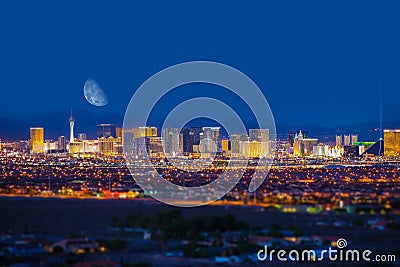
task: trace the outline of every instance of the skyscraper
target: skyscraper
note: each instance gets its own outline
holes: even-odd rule
[[[343,138],[342,140],[342,135],[336,135],[336,146],[338,147],[342,147],[342,142]]]
[[[231,153],[232,154],[236,154],[240,153],[240,147],[241,135],[237,134],[232,134],[230,137]]]
[[[58,148],[59,152],[66,152],[67,150],[67,140],[65,136],[60,136],[57,141],[58,144]]]
[[[79,133],[78,136],[78,140],[81,141],[87,140],[87,136],[86,133]]]
[[[117,139],[119,137],[122,139],[123,138],[122,129],[121,127],[116,127],[116,135]]]
[[[358,135],[356,134],[352,134],[351,137],[351,145],[354,145],[357,141],[358,143]]]
[[[40,127],[33,127],[31,128],[30,129],[30,143],[29,141],[30,147],[30,152],[33,153],[43,153],[44,151],[44,128]]]
[[[269,129],[249,129],[249,140],[252,141],[265,142],[269,142]]]
[[[299,138],[296,132],[294,139],[293,148],[293,152],[295,156],[300,156],[301,154]]]
[[[229,151],[230,143],[229,139],[225,138],[224,137],[221,141],[221,147],[222,151],[226,151],[225,152]]]
[[[204,145],[205,153],[216,152],[221,150],[220,139],[220,127],[204,127],[202,128],[203,134],[200,141],[205,140]],[[216,151],[214,149],[215,147]]]
[[[178,128],[164,128],[163,134],[164,146],[163,144],[164,150],[164,151],[167,155],[168,156],[175,156],[179,154],[183,149],[182,134],[180,134],[180,129]]]
[[[386,129],[385,131],[384,129],[384,155],[389,157],[393,156],[398,157],[400,156],[400,129],[392,130],[390,130]]]
[[[346,135],[345,133],[344,138],[344,146],[348,146],[351,145],[351,135],[350,134]]]
[[[98,125],[97,126],[97,138],[101,138],[103,137],[105,138],[112,137],[116,138],[117,136],[117,126],[114,124],[100,124]]]
[[[250,129],[249,132],[249,141],[252,142],[259,142],[260,144],[260,156],[263,157],[268,155],[269,153],[269,129]]]
[[[200,142],[200,133],[202,132],[202,128],[200,127],[191,127],[189,128],[183,128],[181,132],[182,132],[183,138],[183,151],[188,153],[192,153],[194,152],[193,149],[194,146],[198,146]]]

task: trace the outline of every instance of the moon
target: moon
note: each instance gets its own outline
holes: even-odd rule
[[[85,83],[83,89],[84,95],[87,101],[91,104],[99,107],[104,106],[108,104],[108,100],[106,95],[105,93],[96,81],[92,79],[88,79]]]

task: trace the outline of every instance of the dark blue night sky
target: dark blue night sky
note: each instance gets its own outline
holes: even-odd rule
[[[13,120],[19,120],[51,113],[65,114],[67,121],[71,106],[74,110],[99,115],[116,114],[122,116],[131,97],[140,84],[152,75],[166,67],[183,62],[195,60],[217,61],[237,68],[254,80],[263,91],[270,104],[277,123],[286,125],[315,124],[332,127],[379,120],[379,97],[381,88],[383,96],[383,120],[389,122],[400,121],[399,109],[400,89],[400,3],[396,1],[216,1],[143,1],[136,4],[132,1],[102,3],[98,1],[41,1],[3,1],[0,5],[0,81],[1,95],[0,116],[3,122],[0,127],[6,129]],[[89,78],[96,80],[107,94],[110,103],[104,107],[95,107],[86,102],[82,92],[83,83]],[[215,97],[222,95],[206,85],[192,85],[182,94],[188,97],[196,90]],[[178,94],[161,104],[160,108],[177,105],[182,95]],[[234,98],[227,95],[225,100],[233,102]],[[78,124],[80,114],[76,114]]]

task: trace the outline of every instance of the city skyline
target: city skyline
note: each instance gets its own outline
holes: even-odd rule
[[[138,157],[144,156],[173,158],[184,156],[206,158],[215,158],[216,153],[227,153],[226,156],[234,158],[239,155],[249,158],[274,158],[281,154],[298,157],[312,156],[316,158],[352,158],[374,156],[383,156],[396,157],[400,155],[400,151],[398,146],[400,129],[379,129],[379,139],[375,141],[359,140],[358,134],[353,133],[335,134],[333,143],[328,141],[309,136],[309,130],[287,131],[287,138],[280,139],[278,135],[270,136],[270,129],[247,129],[245,135],[233,132],[227,136],[222,135],[223,127],[215,126],[190,127],[186,125],[181,128],[164,127],[160,132],[156,126],[144,126],[132,128],[121,128],[117,124],[103,123],[96,125],[96,139],[87,139],[87,132],[79,132],[76,139],[74,132],[75,121],[71,108],[69,120],[69,143],[63,134],[55,140],[45,138],[45,132],[43,127],[30,127],[30,136],[26,145],[31,153],[67,153],[71,156],[78,157],[86,154],[90,155],[99,154],[111,156],[127,156],[133,153]],[[22,143],[13,144],[6,141],[3,145],[13,147],[18,151],[24,151]],[[280,151],[276,150],[278,143],[281,144]]]
[[[69,124],[64,121],[69,119],[70,109],[62,111],[45,113],[41,115],[32,117],[26,120],[16,120],[10,119],[3,121],[0,130],[0,139],[7,140],[22,140],[29,137],[29,131],[26,130],[30,127],[43,127],[47,129],[47,139],[55,139],[59,136],[69,134]],[[299,124],[295,122],[287,124],[277,123],[277,132],[278,138],[285,138],[288,132],[293,130],[306,129],[321,137],[324,135],[332,136],[328,141],[334,141],[334,134],[359,134],[363,139],[368,139],[368,141],[379,140],[379,131],[380,121],[373,121],[328,127],[313,123]],[[99,116],[80,109],[73,111],[79,115],[78,119],[79,123],[74,126],[76,133],[86,132],[89,136],[94,138],[97,134],[96,125],[109,123],[121,126],[123,117],[115,114],[110,114],[103,116]],[[213,121],[206,119],[198,119],[188,123],[187,127],[220,126]],[[382,121],[383,129],[395,129],[400,128],[400,121],[396,122],[390,122]],[[158,121],[152,120],[150,125],[154,126],[160,129],[162,126],[162,121]],[[257,128],[253,122],[247,123],[246,118],[243,119],[246,124],[246,129]]]

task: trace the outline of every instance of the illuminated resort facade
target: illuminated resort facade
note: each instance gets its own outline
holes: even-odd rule
[[[30,142],[29,140],[30,152],[33,153],[42,153],[45,151],[44,142],[44,128],[40,127],[33,127],[31,128],[30,129]]]
[[[296,156],[307,156],[312,155],[313,151],[313,146],[317,145],[318,143],[318,139],[308,138],[304,138],[304,137],[301,130],[298,135],[296,133],[294,140],[293,149],[295,157]]]
[[[399,157],[400,155],[400,129],[392,130],[387,130],[389,129],[385,130],[384,131],[384,155],[390,157]]]

